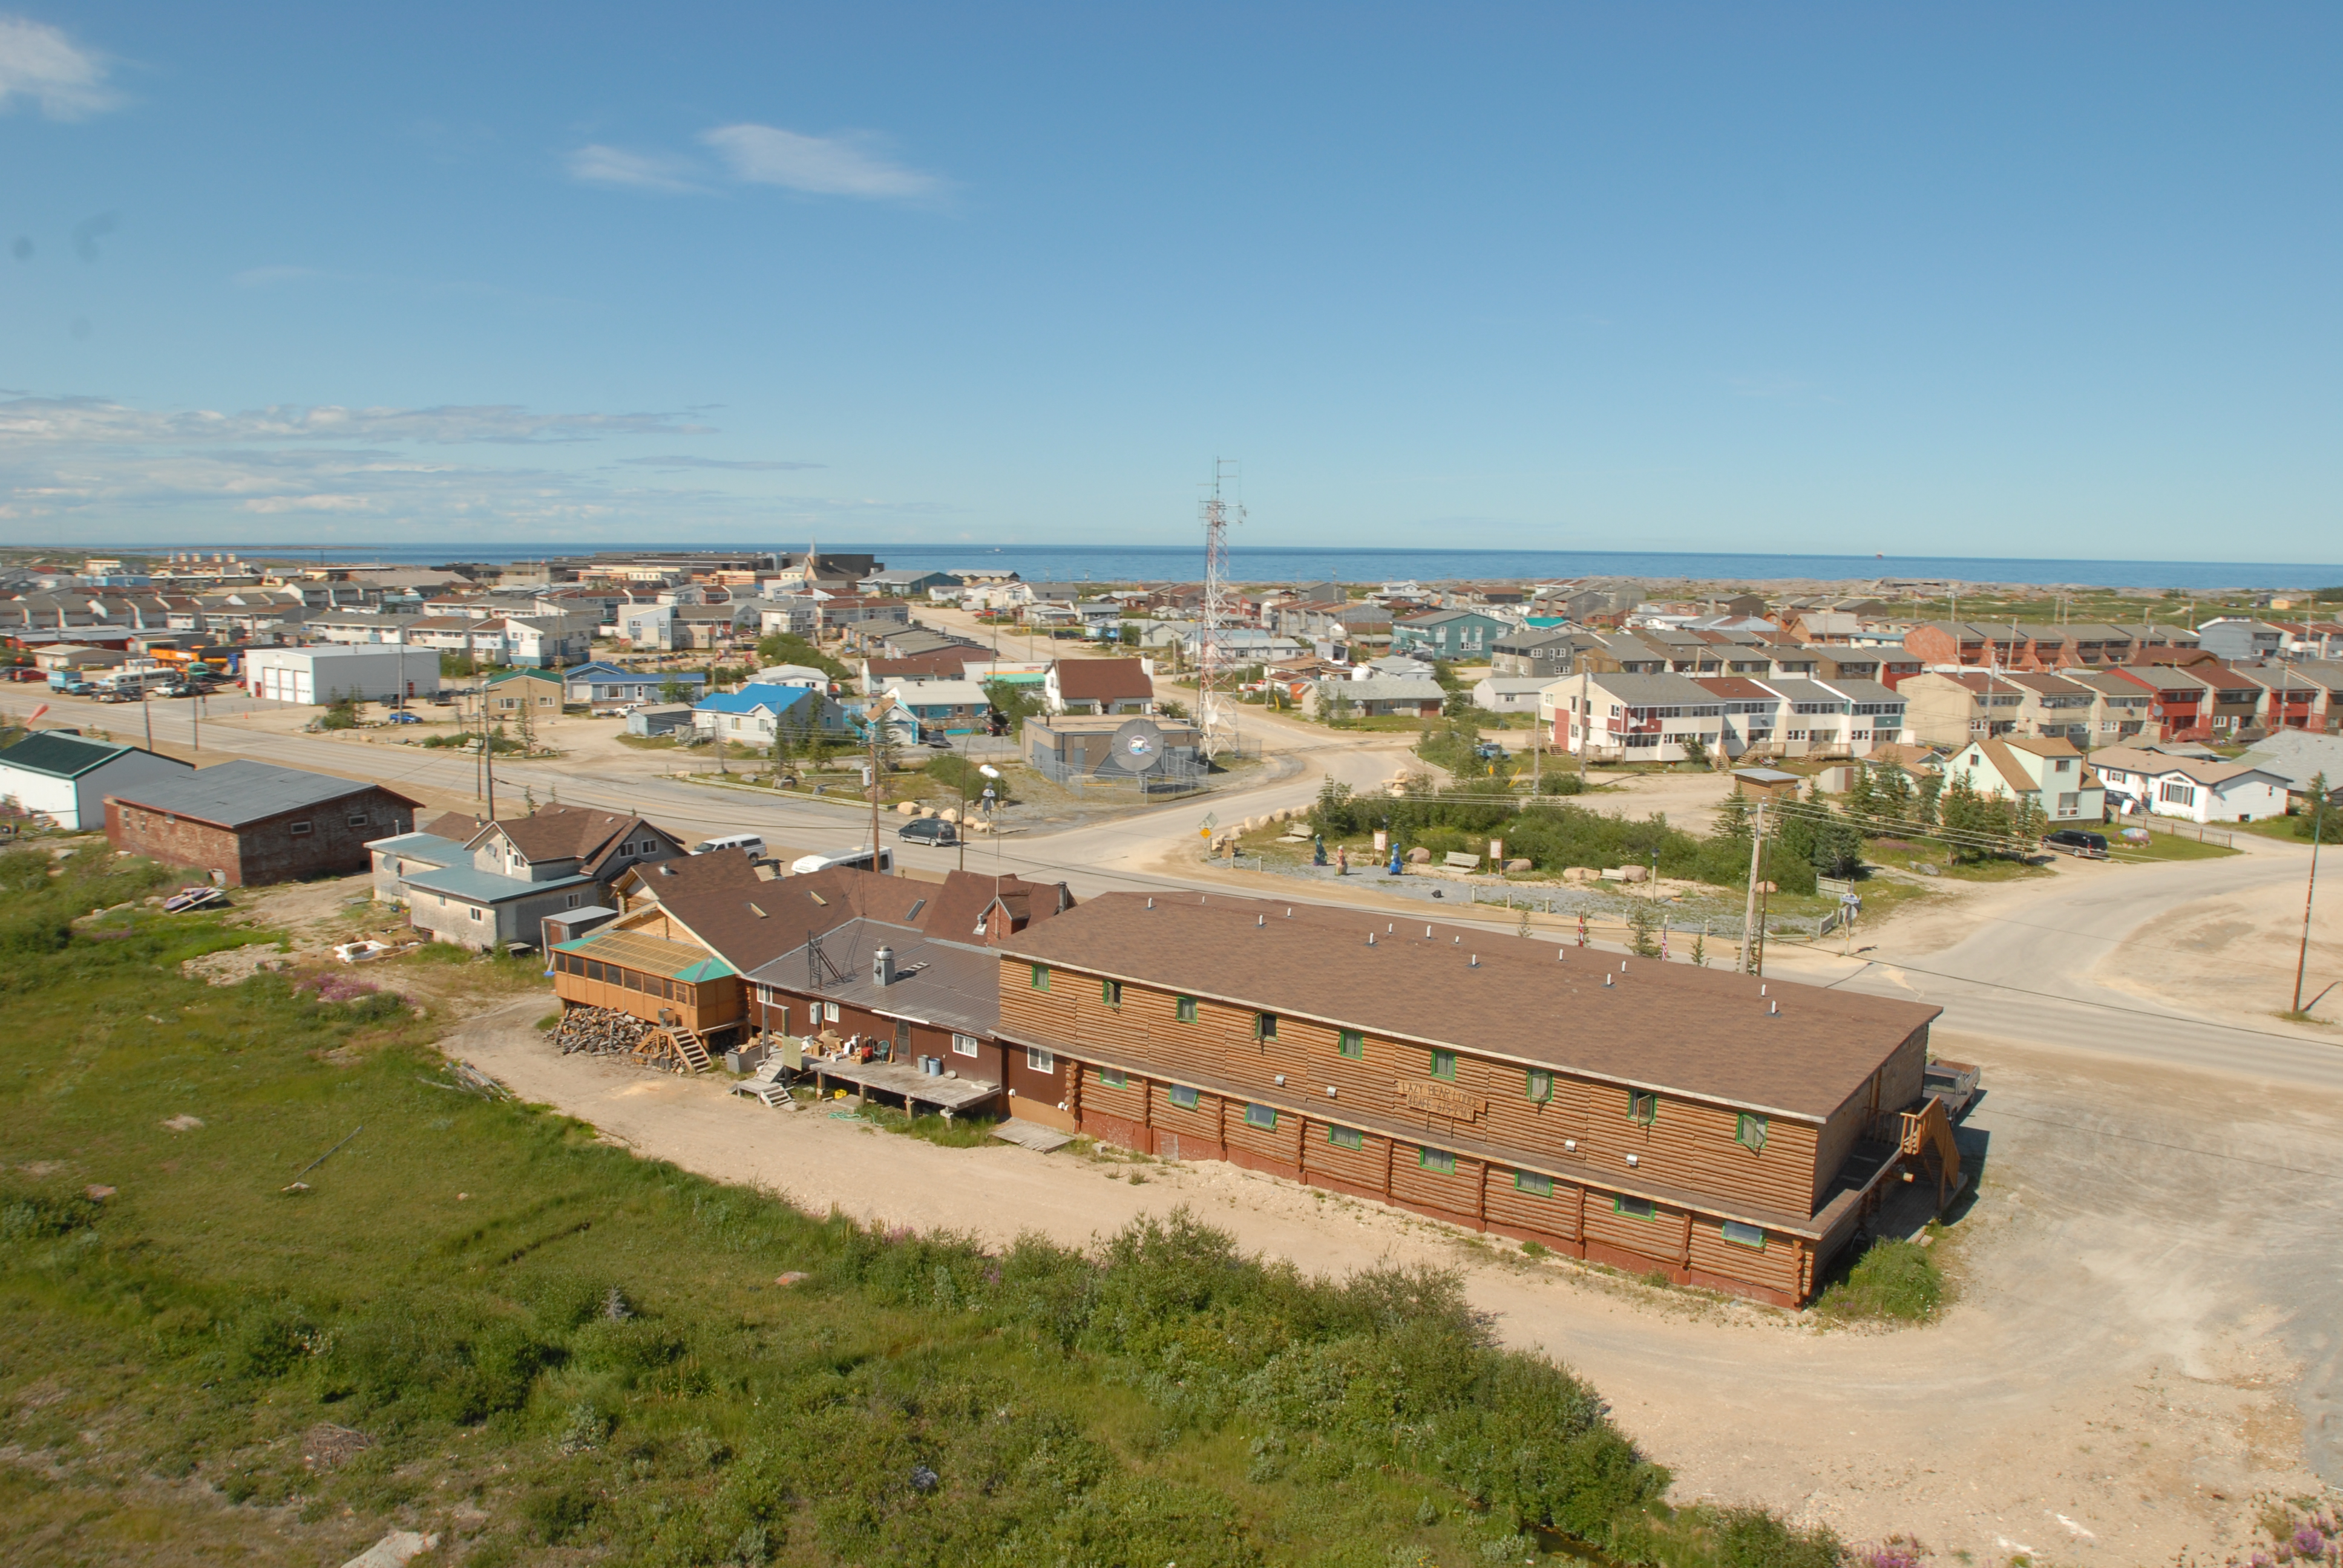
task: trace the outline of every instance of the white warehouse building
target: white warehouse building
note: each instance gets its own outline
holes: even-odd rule
[[[428,697],[439,689],[439,653],[436,649],[388,644],[250,649],[243,657],[243,683],[251,696],[301,704],[326,705],[346,695],[364,700],[388,701]]]

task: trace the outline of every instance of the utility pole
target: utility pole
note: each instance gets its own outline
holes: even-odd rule
[[[145,727],[146,749],[151,752],[154,745],[152,724],[151,699],[142,678],[141,688],[141,703]]]
[[[1745,906],[1744,930],[1740,952],[1740,970],[1745,974],[1751,971],[1753,927],[1755,918],[1757,891],[1765,832],[1765,798],[1761,796],[1757,803],[1752,834],[1752,852]]]
[[[1592,742],[1592,728],[1589,693],[1591,673],[1582,667],[1582,681],[1577,717],[1578,741],[1577,755],[1577,774],[1583,792],[1587,772],[1586,757]],[[1583,661],[1584,655],[1582,651],[1576,656]]]
[[[2314,836],[2311,859],[2306,890],[2306,910],[2294,990],[2293,1011],[2298,1017],[2302,1011],[2302,996],[2311,922],[2317,861],[2328,801],[2324,796],[2314,800]]]
[[[484,694],[482,703],[482,756],[485,781],[488,819],[492,823],[497,819],[493,765],[493,737],[488,719]]]
[[[879,734],[882,710],[877,704],[881,699],[874,699],[867,727],[869,744],[871,811],[870,845],[872,850],[871,869],[876,874],[880,869],[880,814],[881,782]]]

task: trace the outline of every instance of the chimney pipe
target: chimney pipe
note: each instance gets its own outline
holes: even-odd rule
[[[890,946],[881,945],[873,953],[872,962],[874,984],[882,988],[890,985],[896,977],[895,956]]]

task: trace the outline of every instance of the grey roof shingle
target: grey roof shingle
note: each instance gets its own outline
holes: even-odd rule
[[[147,809],[190,818],[234,829],[288,812],[322,805],[380,787],[411,807],[417,802],[377,784],[317,774],[246,759],[196,770],[189,775],[134,787],[117,798]]]

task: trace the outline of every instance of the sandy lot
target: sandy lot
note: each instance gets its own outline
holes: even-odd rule
[[[1079,1244],[1140,1214],[1187,1204],[1254,1249],[1333,1273],[1386,1258],[1453,1263],[1510,1342],[1544,1349],[1592,1377],[1635,1438],[1676,1472],[1678,1496],[1763,1501],[1867,1539],[1902,1531],[1989,1563],[2023,1552],[2128,1564],[2242,1543],[2252,1495],[2319,1489],[2301,1462],[2303,1422],[2287,1392],[2306,1371],[2278,1331],[2334,1273],[2335,1208],[2343,1188],[2343,1100],[2275,1101],[2261,1091],[2087,1058],[1947,1039],[1987,1066],[1990,1091],[1963,1132],[1981,1175],[1980,1201],[1943,1244],[1960,1297],[1936,1325],[1893,1332],[1825,1331],[1795,1316],[1602,1277],[1422,1220],[1218,1164],[1130,1163],[1010,1148],[946,1151],[815,1112],[779,1113],[724,1094],[723,1086],[553,1051],[531,1027],[543,1000],[527,998],[462,1025],[446,1049],[649,1155],[873,1221],[964,1231],[998,1243],[1028,1228]]]

